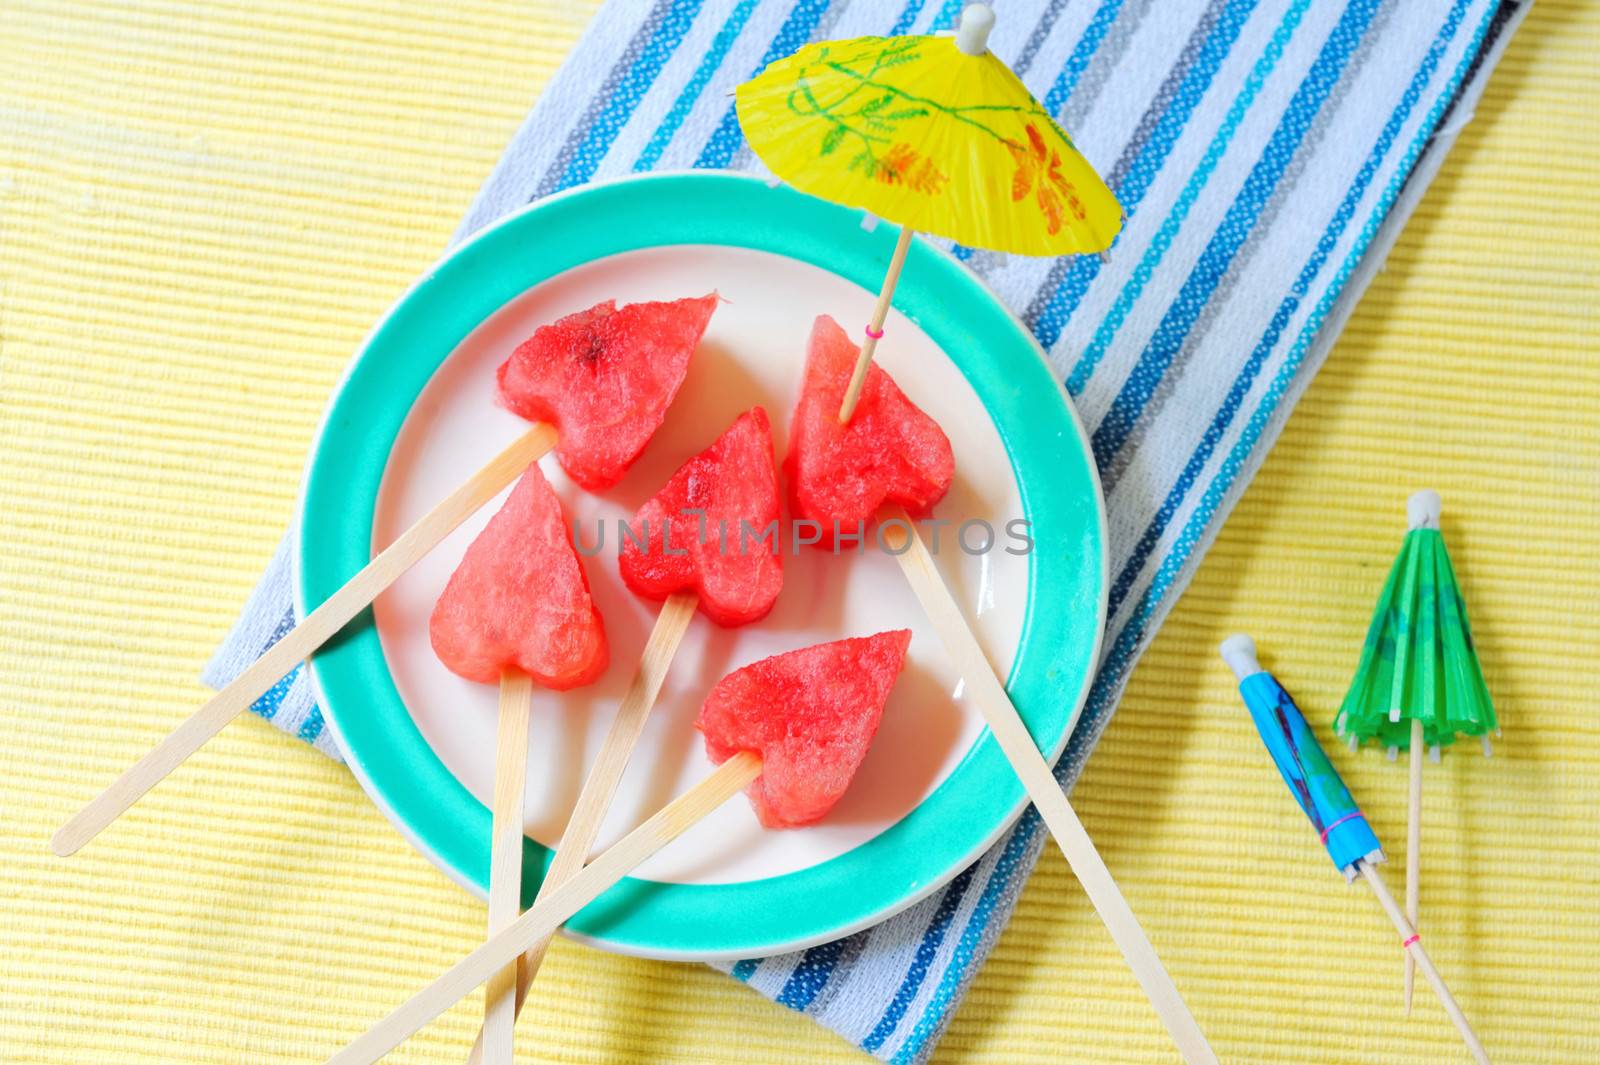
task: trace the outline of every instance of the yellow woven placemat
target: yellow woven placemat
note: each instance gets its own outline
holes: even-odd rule
[[[233,617],[290,515],[301,460],[329,388],[370,322],[438,251],[528,105],[580,31],[594,4],[462,2],[441,14],[395,0],[347,0],[317,8],[226,2],[5,3],[0,9],[0,550],[0,1062],[96,1065],[319,1061],[474,944],[483,911],[398,839],[342,769],[252,719],[236,724],[85,853],[67,862],[47,854],[52,828],[201,699],[196,672]],[[1593,822],[1600,805],[1600,384],[1599,325],[1600,7],[1577,0],[1540,0],[1408,231],[1145,661],[1074,799],[1225,1061],[1429,1063],[1465,1058],[1426,991],[1409,1023],[1399,1007],[1400,958],[1369,897],[1340,885],[1262,753],[1213,647],[1231,629],[1251,629],[1320,727],[1342,694],[1411,489],[1437,486],[1505,733],[1492,760],[1454,753],[1429,774],[1425,922],[1433,952],[1501,1062],[1600,1061],[1600,858]],[[1116,1063],[1172,1060],[1164,1035],[1061,862],[1047,856],[940,1050],[940,1061]],[[703,968],[618,958],[560,942],[540,981],[519,1049],[524,1061],[758,1063],[861,1060],[835,1037]],[[1402,772],[1378,757],[1334,754],[1383,836],[1403,843]],[[478,1007],[470,1001],[404,1047],[396,1061],[458,1061]]]

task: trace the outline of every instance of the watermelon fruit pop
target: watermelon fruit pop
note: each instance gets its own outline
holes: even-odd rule
[[[621,538],[619,564],[624,582],[640,597],[665,601],[643,652],[639,668],[617,711],[540,888],[539,898],[560,887],[583,867],[679,643],[697,607],[718,624],[732,626],[758,621],[770,611],[783,585],[780,555],[753,541],[745,551],[740,536],[746,526],[754,539],[779,518],[779,499],[770,427],[765,411],[758,406],[740,416],[708,448],[688,460],[638,512],[631,523],[634,535]],[[524,955],[517,1001],[525,1001],[549,943],[548,937],[533,944]],[[482,1041],[469,1058],[469,1065],[480,1061]]]
[[[697,594],[700,609],[717,624],[733,627],[759,620],[770,611],[782,586],[781,555],[758,539],[779,517],[779,498],[770,426],[764,409],[758,406],[743,414],[709,447],[686,462],[637,513],[631,525],[639,539],[621,538],[619,565],[624,582],[639,596],[659,601],[678,591]]]
[[[608,647],[601,617],[596,610],[559,501],[538,465],[530,465],[504,504],[469,547],[439,599],[430,620],[430,638],[436,654],[450,670],[467,679],[496,684],[507,670],[519,670],[551,690],[567,690],[596,680],[608,663]]]
[[[532,682],[561,691],[594,681],[604,670],[608,659],[607,636],[568,532],[561,505],[537,464],[529,466],[503,506],[471,544],[440,597],[430,618],[430,638],[436,653],[448,669],[469,680],[501,685],[491,843],[489,926],[491,933],[514,920],[520,909],[523,839],[523,805]],[[491,1065],[511,1065],[517,970],[515,965],[493,977],[485,1001],[483,1059]]]
[[[552,423],[558,432],[557,455],[564,470],[584,489],[599,492],[617,483],[656,432],[684,380],[688,364],[721,298],[714,293],[698,298],[636,303],[619,307],[611,299],[538,328],[498,369],[499,397],[508,409],[527,419]]]
[[[879,727],[886,699],[902,668],[912,633],[902,628],[863,638],[850,638],[780,654],[742,667],[723,678],[708,694],[695,724],[703,733],[708,756],[719,765],[741,751],[759,754],[763,768],[747,792],[759,820],[767,828],[797,828],[818,822],[836,805],[858,770]]]
[[[948,491],[955,471],[951,443],[935,421],[914,405],[881,367],[871,363],[850,421],[842,424],[837,416],[860,350],[830,316],[817,317],[810,337],[802,391],[792,419],[790,446],[786,466],[795,516],[817,522],[823,531],[819,547],[831,547],[835,530],[854,531],[886,502],[902,505],[914,516],[925,516]]]
[[[825,815],[848,785],[878,727],[887,695],[903,664],[910,633],[901,629],[861,639],[848,639],[782,654],[734,671],[714,688],[698,720],[717,768],[541,898],[532,907],[328,1061],[330,1065],[370,1065],[488,979],[515,963],[519,954],[548,939],[566,921],[747,786],[765,823],[772,825],[810,824]]]
[[[767,616],[784,583],[781,557],[761,543],[741,551],[741,528],[748,525],[755,537],[778,520],[778,472],[773,465],[773,432],[761,407],[744,412],[709,447],[686,462],[634,516],[632,538],[622,535],[619,562],[626,585],[647,600],[665,600],[632,680],[612,721],[539,890],[540,899],[577,874],[589,855],[622,776],[696,606],[719,625],[744,625]],[[542,938],[524,954],[517,1001],[525,1001],[550,941]],[[466,1062],[478,1065],[481,1042]]]

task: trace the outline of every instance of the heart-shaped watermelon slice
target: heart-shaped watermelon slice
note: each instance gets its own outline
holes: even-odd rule
[[[600,491],[618,482],[658,428],[684,380],[689,361],[721,298],[714,293],[701,298],[659,302],[641,302],[618,307],[611,299],[540,328],[498,368],[500,400],[512,411],[528,420],[551,422],[558,432],[557,456],[564,470],[585,490]]]
[[[741,751],[753,751],[762,758],[762,771],[747,791],[760,822],[768,828],[795,827],[816,823],[838,802],[856,773],[878,728],[887,697],[903,666],[911,631],[893,630],[870,636],[821,644],[764,659],[730,673],[712,688],[697,719],[710,759],[719,764]]]
[[[430,619],[430,638],[436,654],[451,671],[476,682],[496,683],[505,669],[518,668],[549,689],[566,690],[596,680],[608,663],[608,647],[602,620],[594,605],[558,499],[536,463],[527,469],[503,506],[471,544],[440,597]]]
[[[793,417],[786,469],[796,516],[817,522],[822,527],[824,547],[832,543],[835,530],[853,532],[887,500],[903,505],[914,516],[924,516],[948,491],[955,471],[951,443],[937,423],[907,399],[886,371],[871,364],[854,414],[848,424],[839,424],[838,413],[860,350],[830,316],[817,317],[810,339],[802,393]]]
[[[636,594],[658,601],[677,591],[692,590],[699,594],[699,609],[719,625],[734,626],[758,620],[770,611],[782,587],[782,569],[775,524],[779,518],[779,499],[770,426],[764,409],[757,407],[741,415],[711,446],[687,461],[638,512],[630,526],[638,540],[622,535],[619,562],[623,580]]]

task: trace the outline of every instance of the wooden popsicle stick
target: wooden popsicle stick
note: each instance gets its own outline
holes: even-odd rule
[[[517,919],[332,1058],[328,1065],[371,1065],[541,939],[547,938],[564,922],[647,859],[752,782],[761,771],[760,758],[753,753],[741,751],[596,858],[564,884],[556,888]]]
[[[513,922],[521,913],[524,825],[523,817],[532,679],[518,669],[504,671],[501,679],[496,746],[496,766],[492,813],[490,878],[488,906],[488,931],[490,935]],[[487,1065],[512,1065],[516,992],[521,965],[515,962],[494,974],[486,988],[483,1034]]]
[[[841,424],[848,423],[854,412],[892,301],[893,293],[902,270],[914,233],[910,228],[902,227],[885,276],[871,320],[837,418]]]
[[[697,608],[698,598],[692,593],[676,593],[665,600],[643,652],[639,666],[602,743],[539,890],[536,903],[543,900],[583,868],[674,655]],[[519,1014],[553,936],[553,932],[532,945],[520,958],[513,1017]],[[483,1065],[489,1024],[487,1020],[469,1055],[468,1065]]]
[[[1356,863],[1358,871],[1374,892],[1380,905],[1401,937],[1405,952],[1415,957],[1417,965],[1435,992],[1448,1015],[1462,1036],[1469,1050],[1479,1065],[1489,1065],[1490,1059],[1467,1019],[1422,945],[1415,929],[1407,919],[1374,866],[1364,859]]]
[[[1409,769],[1408,820],[1406,860],[1405,905],[1406,916],[1414,928],[1418,925],[1420,898],[1421,805],[1424,738],[1422,720],[1413,718],[1411,725]],[[1411,1014],[1415,980],[1415,957],[1407,950],[1404,961],[1404,1003],[1407,1016]]]
[[[1066,859],[1183,1056],[1190,1065],[1214,1065],[1218,1060],[1023,722],[904,509],[889,507],[882,535],[885,547],[895,554],[913,590],[958,669],[990,729]]]
[[[403,533],[235,679],[217,693],[57,831],[50,844],[57,855],[71,855],[107,826],[298,664],[312,654],[434,546],[556,444],[554,428],[540,422],[509,446]]]

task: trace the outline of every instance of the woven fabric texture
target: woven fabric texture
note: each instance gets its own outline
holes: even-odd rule
[[[1311,6],[1310,0],[1172,0],[1156,12],[1147,1],[1100,0],[1095,6],[1012,0],[989,43],[1055,115],[1076,131],[1078,148],[1105,171],[1128,219],[1111,257],[1035,258],[951,247],[1033,331],[1084,420],[1106,497],[1111,585],[1104,647],[1083,713],[1055,773],[1070,790],[1115,710],[1128,675],[1244,490],[1455,137],[1454,115],[1471,110],[1526,5],[1512,0],[1356,0]],[[764,169],[747,145],[726,94],[742,79],[809,39],[948,31],[963,0],[856,3],[851,0],[615,0],[603,6],[504,152],[455,235],[460,239],[536,199],[589,182],[673,167]],[[1031,811],[971,866],[919,904],[842,940],[724,965],[732,976],[895,1065],[917,1065],[930,1054],[1011,913],[1047,836]],[[292,555],[300,546],[292,533],[202,678],[220,688],[293,625]],[[293,669],[252,706],[282,730],[336,754],[308,668]]]
[[[14,75],[0,85],[0,703],[9,737],[0,760],[0,843],[9,873],[0,926],[0,1061],[204,1062],[320,1060],[473,945],[482,911],[399,841],[338,765],[250,720],[232,727],[103,838],[70,863],[50,857],[44,841],[62,819],[204,697],[192,678],[239,608],[289,516],[304,451],[329,388],[367,326],[447,239],[526,108],[582,29],[589,7],[466,3],[445,14],[356,0],[310,12],[236,4],[4,5],[0,23]],[[1488,1044],[1511,1061],[1576,1062],[1600,1057],[1592,1000],[1600,932],[1591,813],[1600,797],[1600,724],[1582,711],[1600,679],[1595,527],[1600,518],[1600,368],[1595,357],[1600,129],[1591,105],[1600,13],[1583,4],[1538,3],[1395,251],[1143,663],[1074,795],[1079,809],[1225,1060],[1437,1062],[1461,1056],[1453,1032],[1426,997],[1408,1023],[1399,1008],[1399,957],[1370,900],[1338,884],[1267,764],[1213,647],[1226,632],[1245,627],[1320,728],[1343,692],[1411,490],[1429,483],[1445,496],[1448,536],[1506,732],[1493,761],[1453,752],[1430,778],[1424,932]],[[1132,1062],[1170,1059],[1166,1038],[1060,861],[1041,863],[935,1060]],[[617,958],[558,942],[519,1045],[525,1061],[847,1061],[860,1052],[702,968]],[[1403,773],[1380,759],[1334,756],[1392,851],[1403,841]],[[402,1048],[395,1061],[452,1060],[469,1042],[478,1005],[470,1000]]]

